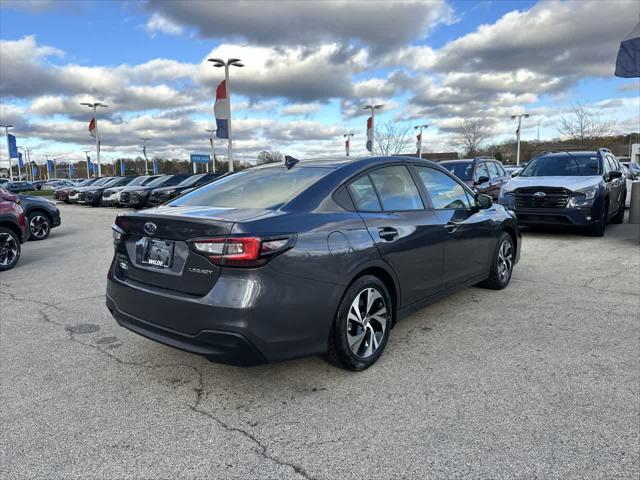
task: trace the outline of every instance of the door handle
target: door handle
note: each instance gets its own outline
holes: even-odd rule
[[[459,226],[459,224],[454,222],[450,222],[444,225],[445,230],[449,233],[455,233],[457,230]]]
[[[397,229],[390,227],[384,227],[380,229],[379,233],[379,237],[387,241],[391,241],[398,237],[399,234]]]

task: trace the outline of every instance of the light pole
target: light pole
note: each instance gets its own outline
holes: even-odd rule
[[[518,118],[518,128],[516,132],[517,134],[517,144],[516,161],[516,165],[520,166],[520,140],[521,132],[522,118],[529,118],[530,114],[520,114],[518,115],[512,115],[511,118],[512,119]]]
[[[209,133],[209,136],[212,154],[212,161],[213,169],[212,171],[215,175],[216,171],[216,156],[214,142],[214,135],[216,132],[215,128],[210,130],[205,130],[205,132]],[[207,170],[208,172],[208,168],[207,166]]]
[[[5,130],[6,137],[7,141],[7,148],[9,167],[10,176],[10,180],[13,181],[12,163],[11,160],[11,153],[9,141],[9,133],[8,129],[14,127],[11,125],[0,125],[1,128],[2,126]]]
[[[354,135],[354,133],[350,132],[345,134],[344,133],[343,137],[346,138],[345,144],[345,148],[346,156],[349,157],[350,155],[350,140]]]
[[[219,67],[224,67],[225,71],[225,86],[228,105],[227,129],[228,139],[228,155],[229,173],[234,171],[233,165],[232,146],[232,132],[231,109],[231,92],[229,80],[229,67],[233,66],[241,68],[245,65],[241,63],[240,59],[234,58],[227,59],[227,61],[217,58],[211,58],[207,60],[212,62],[214,67],[221,68]]]
[[[143,141],[143,153],[145,160],[145,175],[147,175],[149,174],[148,165],[148,158],[146,152],[146,142],[151,139],[147,138],[141,138],[139,139]]]
[[[87,106],[93,109],[93,117],[95,132],[95,139],[97,155],[98,169],[98,176],[101,176],[100,150],[100,141],[98,128],[97,113],[97,106],[107,108],[108,106],[99,102],[87,103],[80,103],[80,105]]]
[[[375,123],[374,118],[375,114],[375,110],[382,109],[384,105],[381,104],[377,105],[367,105],[362,108],[371,111],[371,118],[370,116],[371,122],[367,126],[367,150],[373,152],[375,144]]]
[[[417,154],[418,158],[422,158],[422,135],[423,129],[426,129],[430,126],[426,124],[422,125],[414,126],[414,130],[419,130],[419,132],[417,136],[418,141],[417,144]]]

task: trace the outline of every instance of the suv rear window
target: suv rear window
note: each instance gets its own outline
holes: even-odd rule
[[[206,185],[173,201],[168,205],[175,206],[204,206],[232,208],[278,209],[332,170],[330,168],[314,167],[298,167],[288,170],[285,166],[272,167],[246,170],[228,176]]]

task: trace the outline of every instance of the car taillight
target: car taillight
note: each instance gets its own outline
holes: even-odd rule
[[[198,239],[191,242],[194,249],[198,252],[206,255],[214,265],[229,267],[255,267],[263,265],[275,256],[291,248],[295,242],[295,235],[283,235],[274,237],[253,237],[255,236]]]

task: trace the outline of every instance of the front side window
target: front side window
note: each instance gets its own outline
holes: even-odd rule
[[[370,177],[380,197],[383,209],[387,211],[419,210],[424,208],[419,192],[407,167],[400,165],[380,168],[371,172]]]
[[[297,166],[289,170],[284,166],[271,167],[245,170],[217,180],[172,201],[169,206],[205,206],[231,208],[278,209],[330,172],[329,168]]]
[[[490,178],[498,178],[503,176],[498,167],[498,164],[494,162],[489,162],[488,165],[488,169],[490,174]]]
[[[479,181],[480,177],[483,177],[490,178],[489,172],[487,166],[488,165],[484,162],[480,162],[482,163],[479,163],[475,173],[474,180]]]
[[[471,203],[464,187],[449,176],[442,172],[428,167],[416,166],[416,170],[425,187],[435,209],[448,209],[471,208]]]

